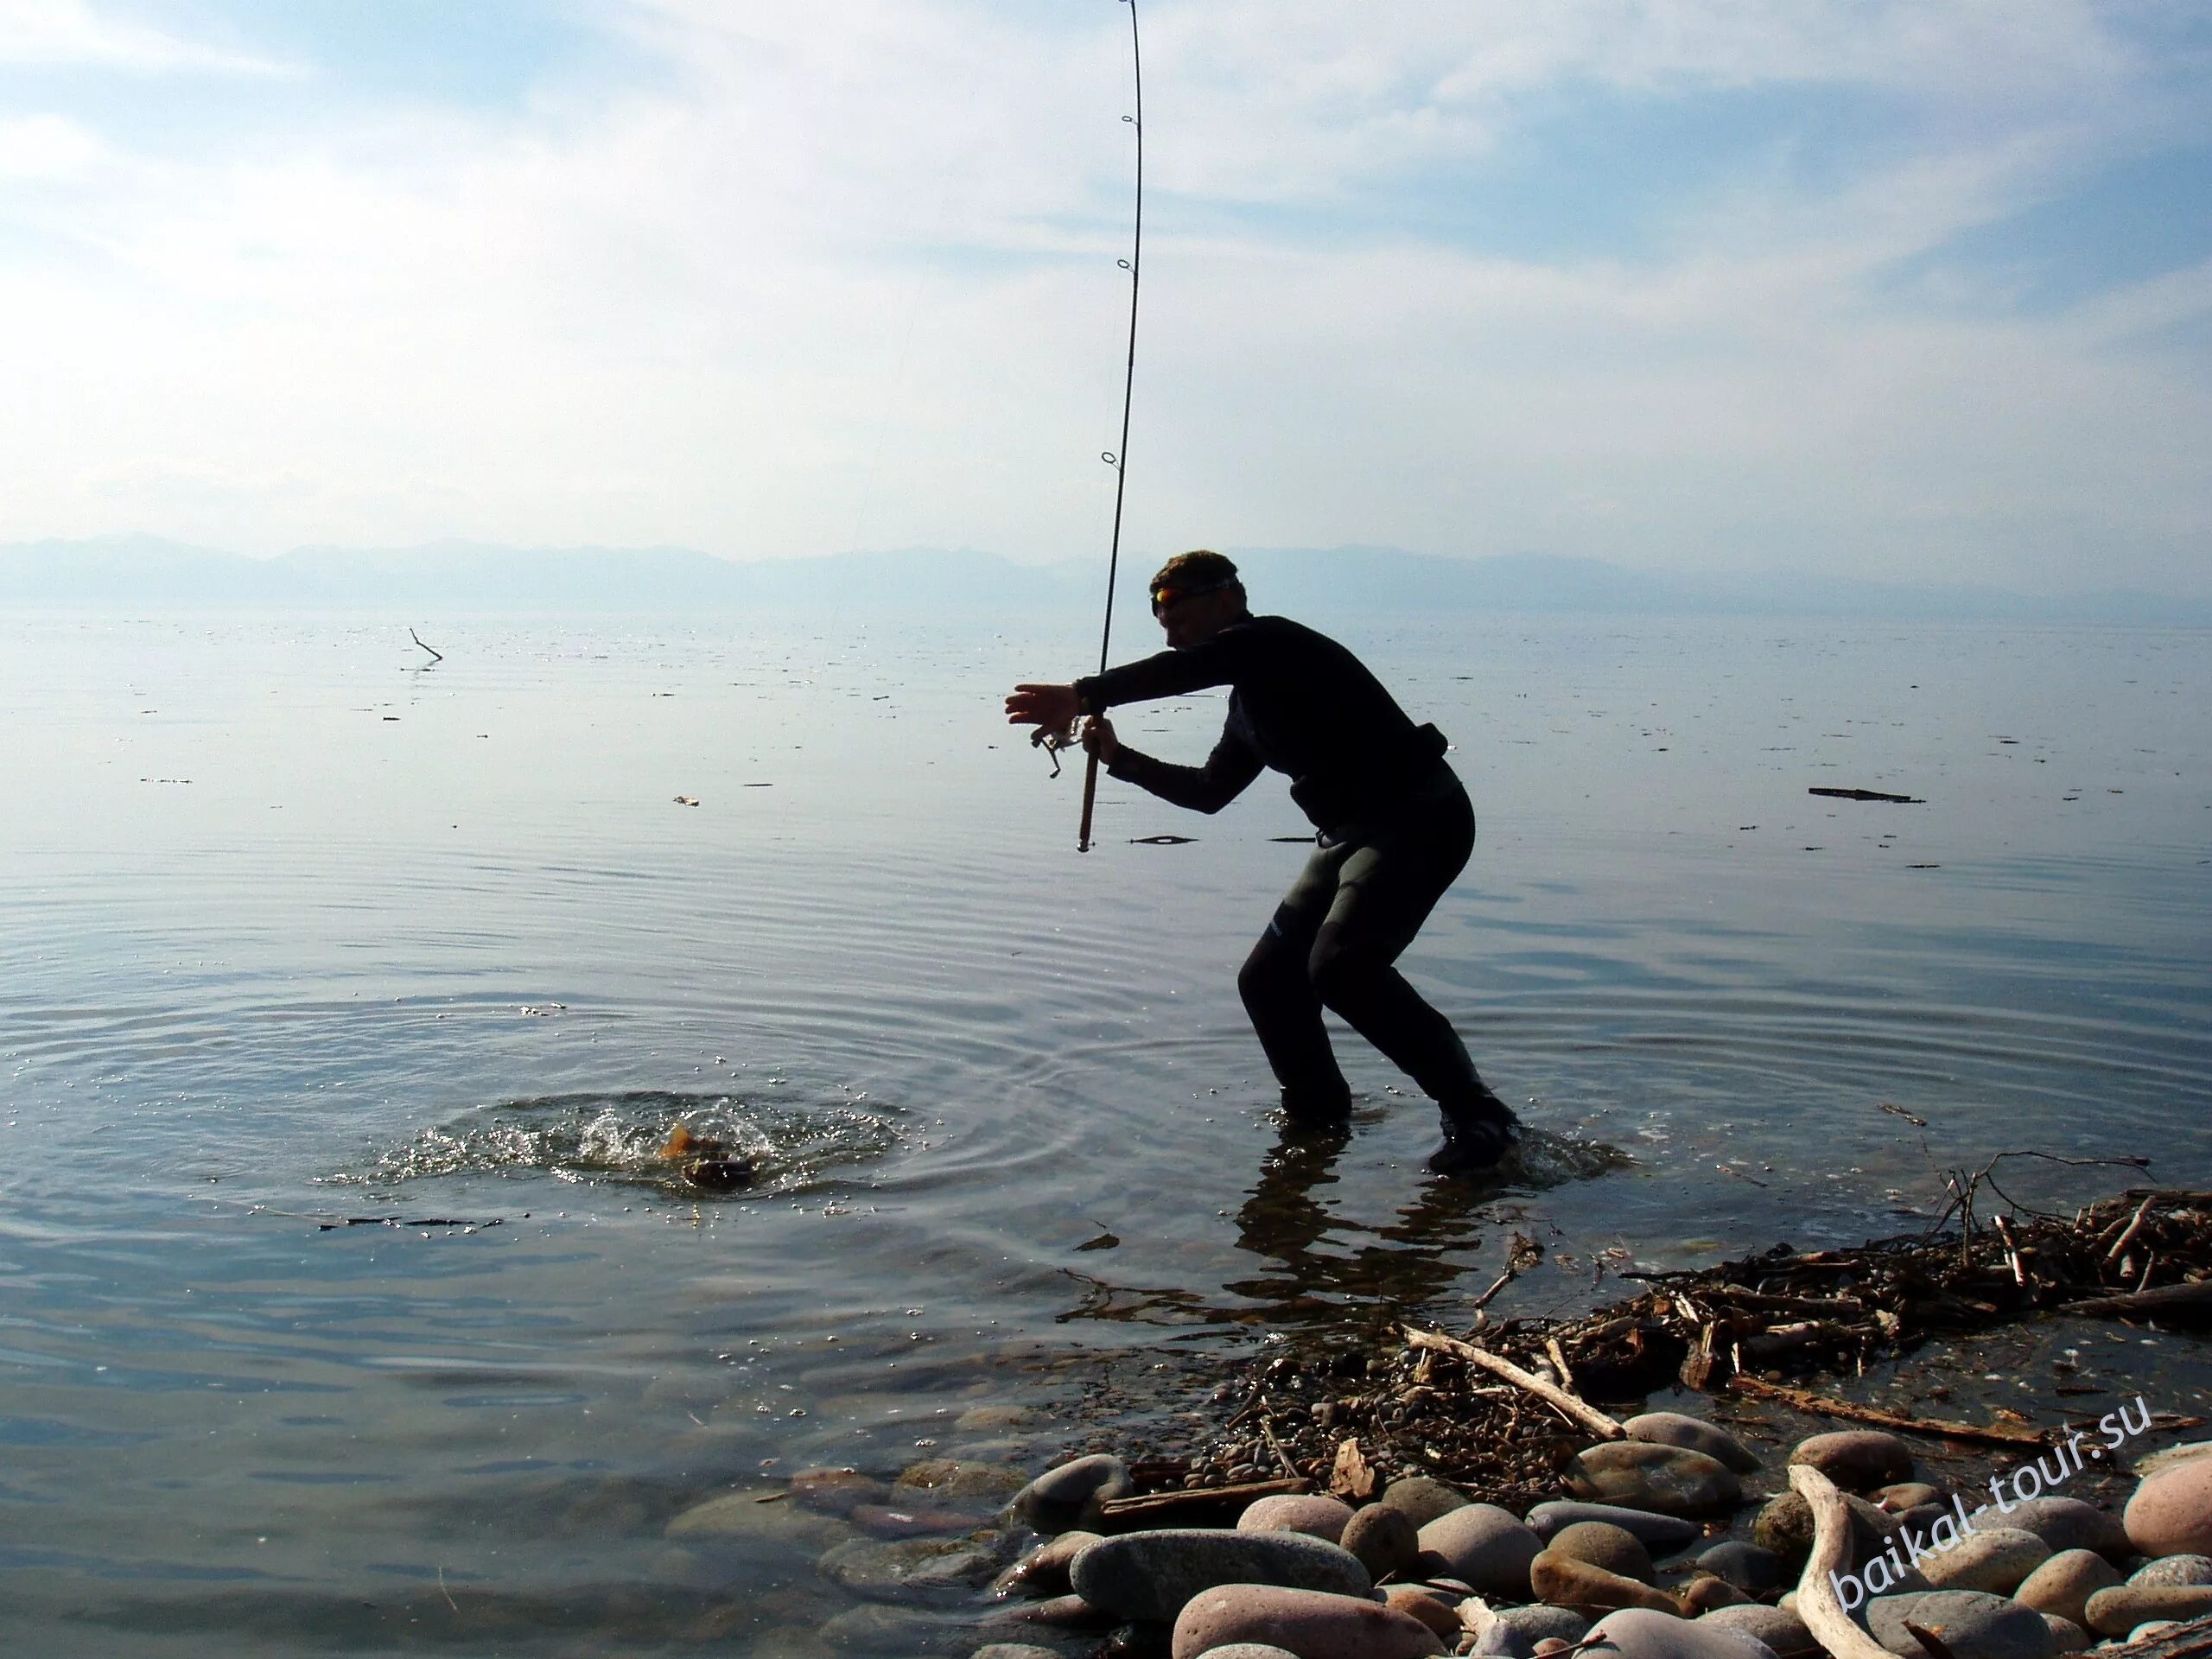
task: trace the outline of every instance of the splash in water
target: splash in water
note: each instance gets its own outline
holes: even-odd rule
[[[1532,1188],[1545,1189],[1635,1167],[1636,1160],[1627,1153],[1607,1143],[1569,1138],[1524,1124],[1522,1133],[1497,1170],[1486,1179]]]
[[[731,1095],[638,1091],[559,1096],[484,1104],[376,1154],[365,1166],[337,1172],[323,1179],[330,1184],[384,1187],[426,1178],[475,1173],[540,1173],[569,1181],[647,1185],[691,1198],[709,1192],[753,1196],[804,1191],[838,1169],[874,1159],[892,1147],[897,1136],[887,1113],[849,1100],[817,1106],[753,1103]]]

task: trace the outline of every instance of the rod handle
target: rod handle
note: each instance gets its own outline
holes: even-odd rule
[[[1097,755],[1092,752],[1087,759],[1078,838],[1078,852],[1086,853],[1090,850],[1093,813],[1099,764]]]

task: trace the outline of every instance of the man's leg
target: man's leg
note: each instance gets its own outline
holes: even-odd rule
[[[1281,1088],[1283,1108],[1294,1123],[1309,1124],[1340,1123],[1350,1113],[1350,1096],[1322,1020],[1322,1002],[1313,982],[1309,963],[1315,939],[1334,896],[1344,849],[1318,849],[1290,889],[1240,970],[1237,988]]]
[[[1357,848],[1344,863],[1327,914],[1315,934],[1307,969],[1318,995],[1440,1103],[1447,1137],[1432,1167],[1491,1163],[1503,1151],[1516,1119],[1483,1081],[1450,1021],[1427,1002],[1393,966],[1465,864],[1474,840],[1472,814],[1462,791],[1456,790],[1398,829]]]

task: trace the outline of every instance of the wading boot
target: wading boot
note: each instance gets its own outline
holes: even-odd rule
[[[1440,1103],[1444,1139],[1425,1166],[1433,1173],[1446,1175],[1478,1175],[1494,1169],[1516,1145],[1521,1122],[1506,1103],[1484,1086],[1478,1093]]]
[[[1302,1131],[1338,1131],[1348,1126],[1352,1114],[1349,1090],[1306,1087],[1284,1087],[1281,1093],[1281,1104],[1287,1128]]]

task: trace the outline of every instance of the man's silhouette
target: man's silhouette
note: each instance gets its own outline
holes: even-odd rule
[[[1152,605],[1170,650],[1068,684],[1022,683],[1005,702],[1009,722],[1063,732],[1086,715],[1083,741],[1114,776],[1191,810],[1217,812],[1267,767],[1289,774],[1291,795],[1317,828],[1317,847],[1240,971],[1238,986],[1294,1124],[1330,1125],[1349,1116],[1350,1096],[1320,1016],[1324,1007],[1338,1014],[1439,1103],[1445,1140],[1427,1162],[1439,1173],[1475,1173],[1493,1166],[1513,1145],[1518,1120],[1482,1080],[1456,1033],[1392,966],[1466,861],[1476,834],[1472,810],[1433,725],[1415,726],[1367,669],[1344,646],[1286,618],[1251,616],[1234,563],[1218,552],[1195,550],[1170,560],[1152,581]],[[1106,709],[1222,684],[1232,687],[1224,732],[1203,766],[1178,766],[1140,753],[1117,741]]]

